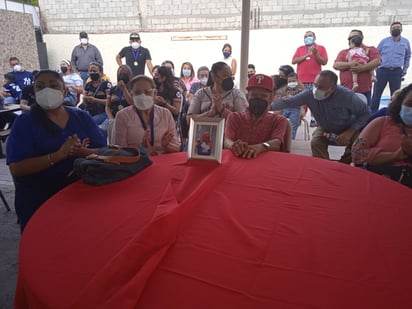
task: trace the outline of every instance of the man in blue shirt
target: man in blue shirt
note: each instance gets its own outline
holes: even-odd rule
[[[9,60],[10,67],[14,70],[6,74],[10,74],[14,76],[14,83],[19,86],[19,87],[21,91],[26,87],[32,84],[32,83],[34,79],[32,73],[23,69],[22,65],[20,61],[17,57],[11,57]]]
[[[377,47],[381,55],[382,62],[380,67],[376,71],[376,75],[377,81],[374,86],[372,99],[370,105],[372,112],[375,112],[379,107],[381,96],[388,82],[389,84],[391,96],[396,90],[400,88],[402,77],[406,75],[409,66],[411,54],[410,42],[406,38],[401,37],[402,25],[400,22],[393,22],[390,28],[391,36],[383,39]]]
[[[337,84],[337,76],[333,71],[325,70],[319,73],[315,80],[313,89],[307,89],[294,96],[285,99],[281,99],[272,103],[272,110],[279,110],[292,107],[297,107],[306,104],[308,105],[319,125],[314,132],[311,142],[312,156],[320,158],[329,159],[328,146],[333,145],[346,146],[345,151],[340,160],[343,163],[351,164],[351,146],[359,134],[359,130],[365,126],[370,114],[367,104],[353,91]]]

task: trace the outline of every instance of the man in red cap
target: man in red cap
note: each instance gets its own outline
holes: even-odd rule
[[[249,105],[248,109],[244,112],[233,112],[228,116],[225,128],[225,137],[224,146],[232,151],[235,156],[245,158],[254,158],[262,152],[271,151],[280,151],[284,150],[284,138],[287,127],[287,119],[281,115],[268,113],[273,97],[273,90],[274,86],[272,78],[266,75],[260,74],[256,74],[249,78],[247,88],[248,92],[247,97]]]

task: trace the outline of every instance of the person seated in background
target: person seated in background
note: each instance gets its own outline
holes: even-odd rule
[[[127,87],[128,83],[133,77],[133,73],[131,69],[128,65],[119,65],[117,72],[117,85],[111,88],[106,102],[105,109],[106,114],[107,118],[100,126],[101,129],[107,132],[107,136],[109,137],[109,143],[111,143],[111,132],[113,128],[113,123],[117,112],[128,106],[133,106],[133,99]]]
[[[82,94],[84,91],[83,85],[83,81],[81,77],[78,73],[74,72],[72,68],[71,63],[68,59],[62,59],[60,63],[60,70],[63,75],[63,79],[65,83],[65,86],[67,90],[67,94],[64,99],[64,104],[71,106],[76,106],[78,99],[78,95]]]
[[[15,83],[15,76],[9,73],[6,73],[4,76],[3,90],[2,88],[1,94],[4,98],[4,103],[7,104],[20,104],[21,92],[22,92],[19,86]]]
[[[289,65],[283,65],[279,67],[278,71],[278,75],[273,75],[274,84],[275,88],[274,93],[274,101],[286,97],[288,97],[286,92],[287,88],[288,80],[288,75],[292,73],[295,73],[294,68]]]
[[[96,148],[105,146],[106,142],[98,127],[88,113],[78,109],[64,106],[63,102],[65,90],[63,78],[56,71],[44,70],[37,74],[34,82],[36,101],[29,111],[21,114],[15,121],[7,141],[7,163],[14,180],[15,188],[15,207],[22,232],[30,218],[43,203],[54,194],[77,179],[72,173],[74,158],[79,157],[85,157],[94,152]],[[86,148],[86,143],[91,148]]]
[[[337,85],[337,76],[333,71],[325,70],[319,73],[315,80],[313,89],[306,89],[293,97],[281,99],[272,103],[272,110],[278,110],[294,106],[298,107],[307,104],[316,119],[317,119],[319,126],[315,129],[311,143],[312,156],[329,160],[328,146],[333,145],[346,146],[344,153],[339,161],[347,164],[351,164],[351,147],[354,141],[359,136],[359,130],[364,127],[370,115],[369,108],[359,96],[354,92],[342,86]]]
[[[189,106],[191,102],[193,97],[199,89],[202,89],[206,87],[209,76],[209,70],[207,66],[200,66],[197,71],[197,75],[198,81],[193,83],[190,88],[189,90],[188,99]]]
[[[218,62],[213,64],[208,78],[207,86],[197,91],[193,98],[188,110],[187,119],[188,123],[190,123],[190,118],[209,117],[218,117],[225,118],[232,112],[241,112],[245,111],[248,105],[245,95],[238,89],[234,88],[234,82],[233,82],[231,69],[225,62]]]
[[[172,114],[176,121],[180,111],[182,100],[183,95],[180,91],[175,85],[175,78],[172,73],[171,69],[165,66],[160,66],[157,70],[156,74],[154,78],[155,83],[157,91],[157,95],[155,98],[155,104],[163,107],[169,110]]]
[[[138,148],[141,146],[145,147],[150,155],[156,155],[165,153],[178,152],[180,149],[174,120],[172,115],[169,110],[154,103],[156,95],[156,90],[154,82],[151,78],[143,75],[138,75],[131,80],[128,85],[133,98],[134,106],[125,107],[116,113],[112,134],[112,139],[113,143],[121,146]]]
[[[280,115],[269,113],[270,106],[273,98],[273,81],[271,77],[263,74],[256,74],[249,78],[247,88],[248,92],[247,97],[249,105],[247,110],[243,112],[233,112],[228,115],[225,127],[225,134],[224,147],[230,149],[235,156],[243,158],[255,158],[258,154],[268,151],[282,151],[284,148],[284,139],[289,121],[284,117]]]
[[[102,124],[107,117],[105,112],[106,100],[112,85],[107,80],[103,80],[102,78],[104,74],[103,71],[103,67],[98,63],[92,62],[89,67],[89,77],[91,81],[87,82],[84,88],[83,98],[83,102],[80,107],[88,112],[92,117],[96,123],[98,125]]]
[[[282,88],[287,86],[287,78],[286,80],[282,78],[277,74],[271,76],[274,84],[273,95],[274,95],[273,100],[276,101],[282,98],[283,93],[283,89]]]
[[[388,115],[376,118],[367,125],[361,132],[352,147],[352,160],[355,165],[366,165],[367,169],[379,174],[386,175],[412,188],[412,84],[401,90],[400,94],[392,101],[388,108]]]
[[[297,130],[300,124],[301,118],[301,107],[288,107],[282,110],[282,115],[290,120],[292,127],[292,139],[295,140]],[[288,83],[285,92],[285,97],[291,97],[303,91],[305,88],[303,84],[299,82],[298,75],[293,72],[288,74]]]
[[[174,63],[170,60],[166,60],[162,62],[161,66],[164,66],[170,69],[172,73],[173,79],[174,77],[173,83],[175,88],[178,89],[185,99],[187,95],[187,92],[191,89],[187,89],[185,83],[179,78],[175,76],[175,70]]]
[[[22,93],[20,103],[20,108],[23,110],[30,110],[30,107],[36,103],[35,99],[34,84],[34,80],[33,83],[22,90]],[[39,71],[37,70],[35,70],[32,73],[34,77]]]
[[[181,67],[180,78],[180,79],[184,84],[187,91],[186,90],[186,95],[185,99],[188,100],[188,93],[190,90],[193,83],[198,82],[199,82],[199,79],[195,76],[195,72],[193,66],[190,62],[184,62]]]
[[[248,64],[248,72],[247,70],[248,78],[249,78],[255,74],[256,74],[256,70],[254,65],[252,64]]]

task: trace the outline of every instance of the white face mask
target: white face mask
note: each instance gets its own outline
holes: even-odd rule
[[[292,88],[296,88],[298,84],[297,82],[290,82],[289,84],[288,82],[288,87],[294,89]]]
[[[146,110],[150,109],[153,106],[154,102],[154,98],[151,96],[150,96],[143,94],[139,94],[141,95],[137,95],[133,96],[134,105],[135,105],[138,110]]]
[[[86,38],[82,38],[80,39],[81,43],[82,44],[88,44],[88,39]]]
[[[39,105],[41,107],[46,110],[52,110],[57,108],[61,105],[63,104],[63,94],[60,90],[49,88],[45,88],[35,93],[36,101]]]
[[[313,87],[312,91],[313,93],[314,98],[317,100],[324,100],[326,97],[325,91],[323,90],[318,89],[317,87]]]
[[[140,46],[141,45],[137,42],[132,42],[131,45],[133,49],[138,49]]]
[[[22,70],[22,66],[20,64],[16,64],[13,68],[14,71],[19,72]]]
[[[200,81],[202,85],[206,86],[208,79],[209,78],[204,77],[206,78],[201,78]]]

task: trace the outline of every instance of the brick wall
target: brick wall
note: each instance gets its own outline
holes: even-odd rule
[[[13,56],[18,57],[26,70],[31,71],[39,67],[39,62],[32,15],[4,10],[0,10],[0,24],[2,29],[1,33],[0,56],[1,54],[0,69],[0,76],[2,81],[3,75],[11,70],[9,66],[9,58]]]
[[[116,1],[108,0],[73,0],[66,2],[55,0],[39,0],[43,22],[47,25],[46,32],[51,33],[77,33],[83,30],[93,33],[114,33],[129,32],[133,30],[149,32],[180,31],[235,30],[240,30],[242,1],[200,0],[196,1],[186,0],[120,0]],[[412,24],[412,1],[405,0],[279,0],[260,0],[251,2],[251,28],[267,29],[303,27],[314,27],[375,26],[389,25],[393,20],[399,20],[406,24]]]

